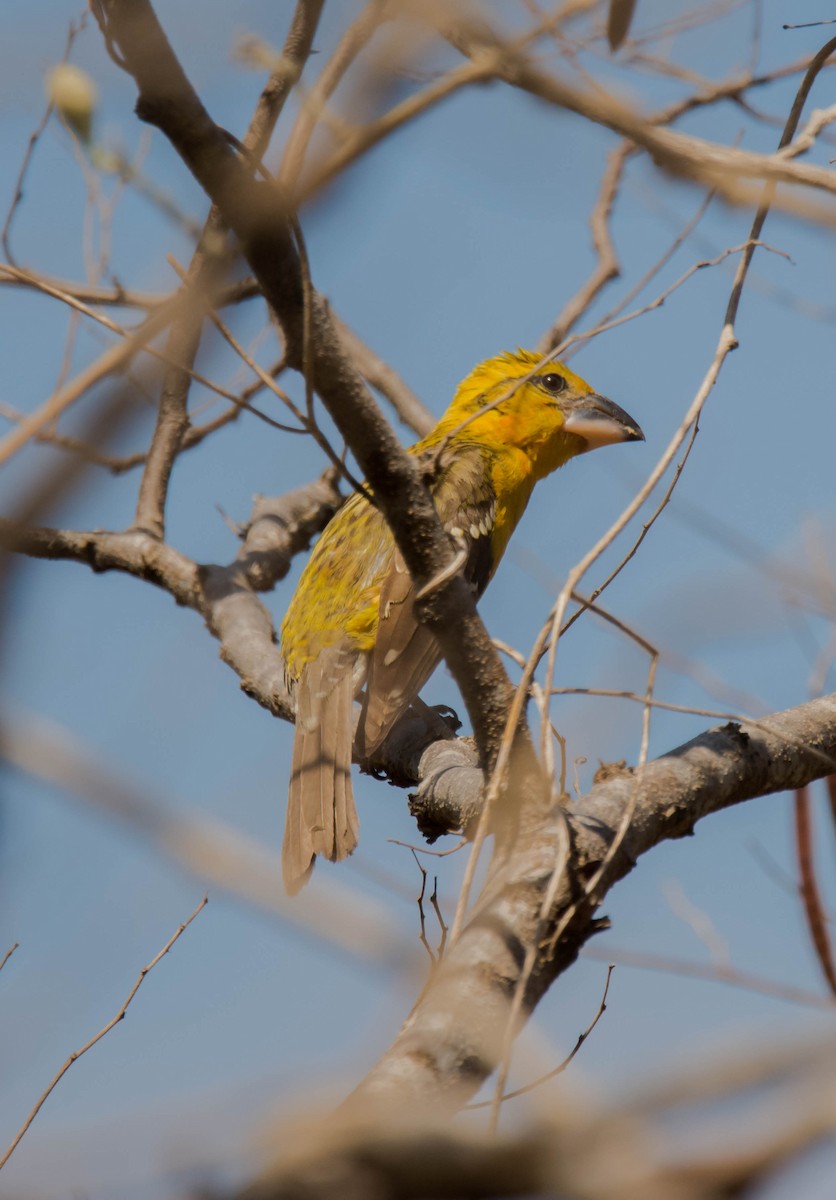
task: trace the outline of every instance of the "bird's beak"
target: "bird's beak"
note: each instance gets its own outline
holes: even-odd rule
[[[625,411],[612,401],[596,393],[589,393],[567,408],[563,429],[583,439],[585,443],[584,452],[605,445],[633,441],[645,441],[645,436],[636,421]]]

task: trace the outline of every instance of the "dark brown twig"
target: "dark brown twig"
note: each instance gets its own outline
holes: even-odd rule
[[[419,939],[426,951],[433,966],[437,960],[436,955],[430,945],[426,935],[426,916],[424,908],[424,901],[428,876],[428,872],[418,859],[417,853],[413,850],[413,858],[421,874],[421,884],[419,893],[416,899],[418,909],[420,926]]]
[[[836,775],[832,775],[827,778],[826,783],[828,793],[829,807],[834,831],[836,831]]]
[[[836,968],[826,922],[826,917],[817,882],[813,854],[813,840],[809,793],[808,786],[796,789],[794,801],[795,829],[800,888],[808,930],[820,967],[832,994],[836,997]]]
[[[604,989],[598,1009],[591,1022],[584,1031],[580,1033],[574,1047],[566,1058],[556,1067],[531,1082],[512,1091],[506,1092],[500,1097],[500,1104],[533,1091],[565,1071],[579,1052],[581,1048],[594,1029],[606,1010],[606,1003],[612,974],[616,964],[610,963],[607,970]],[[492,1108],[494,1100],[469,1104],[464,1107],[468,1110]]]

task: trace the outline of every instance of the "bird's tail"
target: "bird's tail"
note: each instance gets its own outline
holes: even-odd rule
[[[336,862],[350,855],[357,845],[359,825],[351,782],[353,727],[353,676],[350,662],[334,647],[323,652],[305,668],[298,683],[296,726],[282,856],[283,880],[287,894],[295,894],[309,880],[317,854]]]

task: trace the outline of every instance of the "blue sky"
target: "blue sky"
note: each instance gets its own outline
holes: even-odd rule
[[[762,713],[802,702],[829,626],[787,599],[808,584],[831,609],[836,476],[832,468],[834,249],[831,233],[773,214],[763,237],[792,258],[759,252],[738,320],[740,347],[726,364],[674,499],[605,602],[664,651],[657,695],[675,703]],[[342,956],[218,892],[144,986],[125,1022],[68,1073],[3,1174],[0,1195],[160,1196],[215,1170],[245,1171],[272,1114],[348,1089],[389,1042],[407,1010],[417,982]],[[344,319],[397,368],[436,414],[474,363],[503,349],[534,343],[594,264],[586,222],[614,136],[495,86],[459,95],[373,152],[302,216],[316,283]],[[67,564],[27,562],[17,567],[6,622],[2,707],[18,716],[33,712],[59,723],[126,780],[180,809],[218,819],[277,851],[292,734],[244,696],[197,617],[139,581]],[[103,819],[57,789],[8,770],[2,780],[0,949],[21,942],[0,980],[0,1143],[6,1144],[57,1067],[117,1010],[135,977],[202,897],[202,885],[150,850],[132,830]],[[616,517],[649,472],[687,408],[717,344],[734,263],[699,272],[659,310],[591,342],[571,365],[641,421],[647,443],[607,449],[572,464],[540,487],[481,609],[491,632],[523,649],[530,644],[565,572]],[[609,945],[706,961],[708,952],[676,910],[677,887],[709,917],[739,968],[820,991],[798,903],[779,881],[793,873],[790,799],[770,796],[702,823],[693,839],[659,848],[608,899]],[[567,1083],[606,1095],[659,1068],[758,1036],[781,1040],[829,1029],[821,1013],[715,984],[617,966],[608,1010]],[[179,461],[171,489],[169,540],[198,561],[228,561],[237,548],[217,509],[245,520],[253,493],[278,493],[311,479],[323,466],[315,449],[242,420]],[[253,31],[278,44],[289,7],[256,2],[234,11],[211,0],[196,25],[191,7],[161,2],[159,15],[214,118],[241,133],[262,80],[229,58],[237,34]],[[83,183],[66,135],[53,121],[40,141],[12,239],[20,263],[65,278],[82,279]],[[362,826],[361,851],[338,871],[318,868],[313,888],[342,882],[368,897],[415,942],[418,874],[410,854],[386,839],[416,839],[401,793],[363,777],[357,784]],[[18,11],[0,84],[0,134],[6,206],[25,141],[43,109],[43,74],[60,57],[73,6],[53,1]],[[601,315],[659,257],[702,201],[698,188],[668,183],[643,159],[630,164],[612,226],[624,274],[591,315]],[[3,287],[2,401],[27,411],[54,388],[64,351],[66,313],[55,303]],[[128,189],[114,221],[112,271],[136,287],[165,290],[175,282],[165,254],[188,261],[189,240],[134,189]],[[636,759],[642,709],[613,700],[566,697],[554,707],[585,788],[599,760]],[[548,995],[519,1051],[517,1075],[569,1048],[597,1008],[606,968],[583,960]],[[561,644],[557,685],[643,689],[647,660],[601,622],[584,619]],[[109,61],[92,26],[80,37],[74,56],[100,87],[97,142],[134,150],[143,134],[132,114],[134,85]],[[92,472],[47,520],[68,526],[121,528],[130,522],[139,478]],[[690,266],[746,239],[752,213],[716,204],[640,301],[646,303]],[[743,60],[753,14],[746,6],[710,32],[671,42],[674,59],[717,79]],[[764,4],[762,58],[766,70],[818,47],[822,31],[781,32],[781,22],[818,17],[811,4]],[[779,134],[726,106],[687,119],[688,131],[768,151]],[[159,136],[153,137],[143,170],[199,220],[206,209],[200,191]],[[655,107],[680,92],[673,81],[615,72],[602,60],[600,72],[639,107]],[[0,478],[4,509],[61,455],[28,446]],[[651,755],[684,741],[711,721],[659,711],[651,721]],[[437,864],[449,915],[463,861],[456,855]],[[765,110],[784,115],[795,84],[782,83],[757,97]],[[316,45],[327,54],[347,6],[329,6]],[[235,371],[210,338],[203,367],[227,383]],[[231,319],[239,338],[253,338],[264,321],[255,305]],[[148,441],[151,408],[119,437],[125,451]],[[596,584],[628,549],[637,522],[590,574]],[[101,334],[81,328],[73,370],[99,352]],[[451,679],[440,671],[424,695],[460,707]],[[266,599],[279,621],[297,573]],[[642,28],[660,21],[669,6],[640,4]],[[823,875],[833,866],[831,832],[821,822]],[[800,311],[801,302],[828,308],[829,322]],[[827,103],[827,75],[810,103]],[[682,662],[699,663],[702,684]]]

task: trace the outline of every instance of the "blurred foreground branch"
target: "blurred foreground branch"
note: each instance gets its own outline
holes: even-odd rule
[[[564,1200],[725,1200],[747,1194],[820,1142],[836,1136],[836,1107],[832,1085],[836,1048],[832,1040],[817,1041],[776,1054],[773,1047],[756,1046],[701,1066],[699,1091],[691,1093],[680,1070],[648,1090],[642,1103],[601,1108],[561,1092],[511,1136],[489,1139],[477,1132],[445,1126],[427,1116],[387,1127],[332,1118],[325,1124],[279,1131],[280,1159],[261,1182],[245,1191],[245,1200],[328,1200],[350,1196],[373,1196],[379,1200],[399,1200],[430,1196],[559,1196]],[[692,1134],[696,1124],[704,1131],[695,1150]],[[780,1133],[775,1131],[775,1112],[782,1113]],[[729,1123],[727,1113],[733,1104],[736,1117]]]

